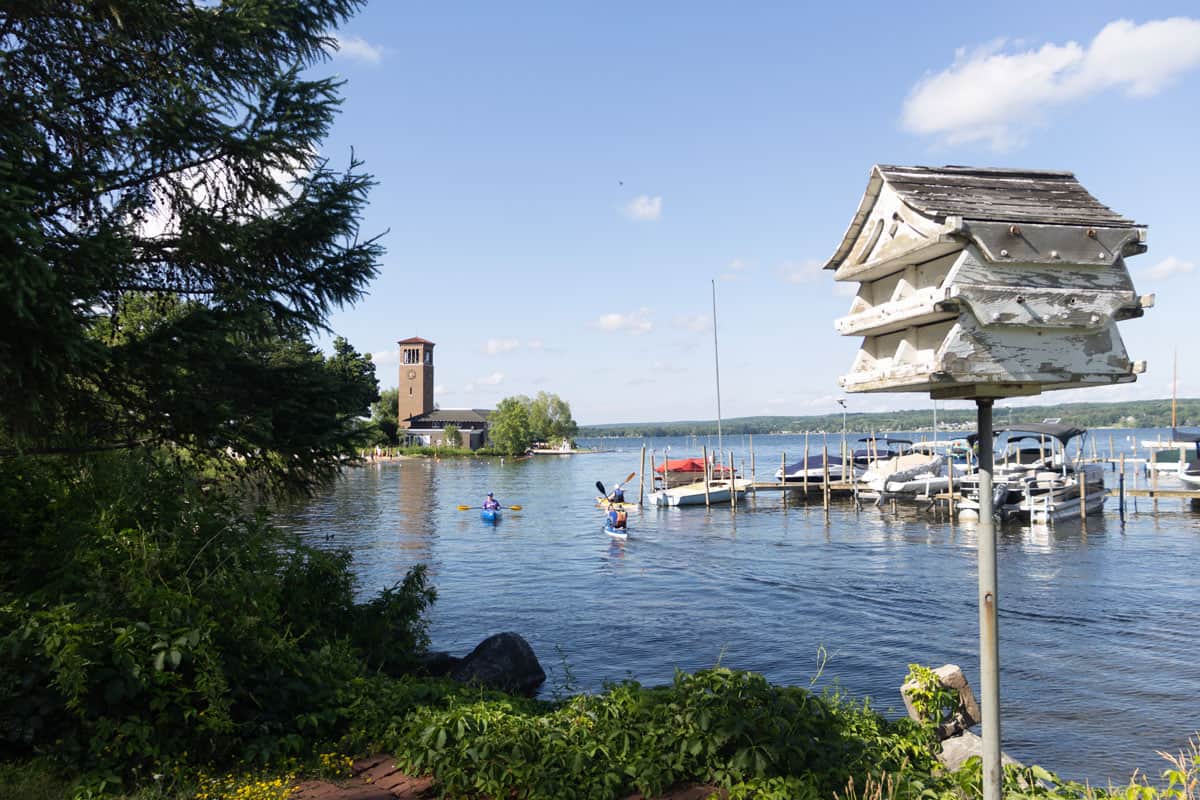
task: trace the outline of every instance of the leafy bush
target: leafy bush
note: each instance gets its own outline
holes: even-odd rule
[[[634,682],[613,685],[601,696],[582,695],[551,706],[504,700],[477,700],[418,708],[383,743],[393,749],[406,769],[435,775],[443,791],[451,795],[507,797],[614,797],[636,791],[652,796],[679,782],[713,782],[749,796],[769,786],[790,796],[830,796],[852,776],[865,776],[918,764],[928,773],[934,768],[925,737],[908,721],[891,723],[868,709],[797,688],[772,686],[760,675],[719,668],[692,674],[677,673],[673,686],[647,689]]]
[[[908,688],[910,700],[914,709],[924,725],[935,728],[959,709],[960,699],[958,691],[945,685],[931,668],[917,664],[909,664],[909,671],[903,684]]]
[[[421,614],[435,596],[420,568],[367,604],[355,605],[348,555],[309,549],[268,524],[265,514],[247,512],[238,501],[169,458],[144,453],[99,456],[67,462],[15,459],[0,462],[0,755],[50,750],[116,782],[136,768],[176,762],[219,762],[234,758],[267,764],[286,756],[308,756],[319,741],[342,735],[349,723],[339,712],[340,688],[376,668],[403,669],[427,643]]]

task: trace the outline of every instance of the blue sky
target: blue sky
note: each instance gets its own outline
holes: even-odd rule
[[[361,229],[366,236],[387,231],[381,272],[363,301],[332,316],[332,330],[375,357],[382,387],[397,384],[396,341],[416,334],[435,342],[436,400],[442,408],[491,407],[505,396],[550,391],[568,401],[581,424],[715,417],[711,280],[716,282],[723,416],[833,413],[844,396],[851,411],[929,407],[927,395],[841,393],[836,378],[850,368],[859,340],[835,334],[832,321],[849,310],[848,288],[820,269],[847,230],[874,163],[1070,169],[1103,203],[1149,227],[1149,252],[1128,261],[1139,293],[1157,293],[1158,307],[1120,327],[1131,358],[1148,360],[1150,369],[1134,385],[1048,394],[1028,402],[1136,399],[1171,396],[1172,354],[1178,348],[1180,396],[1200,396],[1200,350],[1190,343],[1200,302],[1197,190],[1200,179],[1200,10],[1194,2],[950,4],[646,3],[418,3],[375,0],[338,32],[342,48],[320,69],[345,78],[343,107],[323,154],[344,166],[352,149],[378,181]]]

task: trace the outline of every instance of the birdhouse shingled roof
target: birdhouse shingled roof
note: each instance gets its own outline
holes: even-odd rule
[[[1087,191],[1070,172],[952,166],[942,167],[875,165],[858,210],[837,251],[825,266],[835,270],[849,253],[885,184],[900,197],[903,203],[924,216],[941,221],[949,217],[958,217],[966,221],[1028,223],[1116,228],[1136,228],[1141,226],[1103,204]]]

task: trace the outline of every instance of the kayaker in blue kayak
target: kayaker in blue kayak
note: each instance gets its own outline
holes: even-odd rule
[[[502,505],[494,498],[494,492],[488,492],[487,497],[483,503],[482,509],[487,510],[498,510]]]
[[[607,498],[610,502],[617,503],[623,503],[624,501],[623,483],[617,483]]]
[[[607,516],[609,526],[615,530],[622,530],[626,529],[627,523],[627,513],[623,510],[621,510],[610,505]]]

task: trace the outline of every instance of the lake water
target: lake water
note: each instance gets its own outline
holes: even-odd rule
[[[611,485],[639,467],[642,439],[581,440],[606,452],[513,461],[411,459],[360,467],[308,503],[281,516],[313,545],[351,548],[364,596],[400,580],[413,564],[425,563],[440,595],[429,616],[433,648],[463,656],[487,635],[516,631],[530,642],[550,677],[542,692],[602,690],[604,682],[632,677],[648,685],[670,682],[675,669],[696,670],[718,664],[760,672],[774,683],[823,687],[833,682],[893,717],[904,713],[898,690],[910,663],[960,665],[979,694],[975,531],[907,506],[881,509],[835,502],[827,519],[820,503],[784,506],[778,493],[764,494],[732,514],[729,508],[648,509],[631,515],[629,541],[620,544],[602,533],[595,481]],[[1007,753],[1075,779],[1124,782],[1136,767],[1157,776],[1163,765],[1155,750],[1178,750],[1200,726],[1200,513],[1181,500],[1139,501],[1122,524],[1112,498],[1104,515],[1047,529],[1006,525],[998,530],[1003,747]],[[757,436],[752,439],[758,478],[769,478],[786,452],[790,462],[802,455],[803,436]],[[695,455],[714,439],[645,439],[657,459]],[[1132,451],[1133,442],[1157,432],[1100,431],[1093,435],[1100,453]],[[520,504],[494,527],[481,522],[476,508],[490,489],[504,505]],[[750,439],[738,435],[722,441],[748,476]],[[637,498],[637,479],[626,488],[630,499]]]

